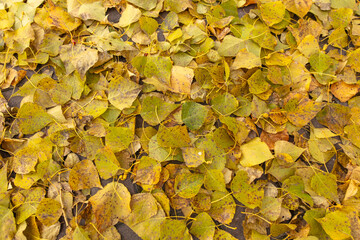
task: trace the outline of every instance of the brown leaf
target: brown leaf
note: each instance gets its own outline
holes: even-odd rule
[[[342,81],[338,82],[337,82],[331,85],[331,93],[342,102],[346,102],[358,93],[360,88],[360,85],[356,84],[348,84]]]
[[[289,139],[289,135],[287,132],[287,130],[284,130],[284,131],[273,134],[265,132],[267,131],[262,131],[260,137],[261,141],[265,142],[268,146],[270,150],[274,150],[275,143],[280,140],[288,141]]]

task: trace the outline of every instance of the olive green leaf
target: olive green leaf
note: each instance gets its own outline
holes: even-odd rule
[[[52,122],[52,117],[43,108],[36,104],[35,103],[27,102],[22,105],[19,110],[17,116],[19,123],[20,131],[24,134],[32,134],[40,130]]]
[[[213,109],[215,112],[225,116],[230,114],[237,110],[238,104],[239,104],[236,98],[232,95],[228,93],[226,93],[217,96],[211,100],[211,105]]]
[[[247,172],[242,170],[239,170],[236,174],[231,183],[231,189],[233,193],[233,196],[239,201],[246,206],[250,208],[260,207],[262,203],[264,196],[264,190],[260,183],[249,183],[249,178]]]
[[[316,219],[321,225],[327,234],[333,239],[337,240],[348,239],[351,235],[351,225],[350,220],[347,213],[339,210],[332,212],[326,214],[325,217],[321,218],[316,218]]]
[[[224,224],[228,224],[233,220],[235,213],[236,209],[236,205],[234,200],[232,196],[228,193],[224,192],[214,191],[211,196],[211,203],[212,201],[211,207],[208,213],[212,218]]]
[[[175,110],[178,106],[177,104],[171,103],[166,102],[159,98],[154,96],[148,96],[143,99],[142,104],[142,108],[140,114],[143,119],[148,123],[153,126],[158,124],[164,120],[171,112]]]
[[[337,190],[336,176],[330,173],[326,173],[320,172],[319,173],[315,173],[313,177],[311,179],[311,187],[316,193],[329,199],[330,200],[337,202],[339,201],[338,197]]]
[[[186,221],[184,220],[167,219],[162,222],[160,227],[161,231],[160,239],[181,239],[188,240],[192,239],[192,238],[186,225]]]
[[[160,127],[157,134],[157,139],[159,146],[164,147],[174,147],[172,148],[181,147],[188,147],[191,141],[186,127],[177,125],[177,126],[172,127],[168,127],[160,126]]]
[[[116,175],[119,169],[120,171],[121,167],[121,166],[115,155],[111,149],[107,146],[103,147],[105,148],[98,149],[97,153],[96,153],[94,162],[101,178],[103,179],[107,179],[112,177]]]
[[[109,127],[107,133],[105,137],[105,142],[107,146],[109,146],[112,151],[117,152],[121,151],[127,148],[133,140],[133,133],[129,128],[123,127]]]
[[[215,233],[215,224],[213,220],[211,218],[206,212],[203,212],[201,213],[195,217],[195,219],[190,229],[190,233],[192,234],[201,240],[210,239],[212,239]]]
[[[182,120],[187,127],[191,130],[196,130],[200,128],[203,124],[204,123],[208,113],[208,109],[204,106],[200,104],[190,101],[188,101],[182,104],[182,112],[181,114]]]
[[[62,214],[62,208],[61,204],[57,201],[53,199],[49,198],[43,198],[37,207],[36,214],[36,215],[40,222],[47,226],[49,226],[55,224],[58,220]]]
[[[204,182],[204,175],[195,173],[183,173],[183,174],[176,175],[174,189],[175,187],[175,193],[179,196],[185,198],[191,198],[195,196],[199,191]]]

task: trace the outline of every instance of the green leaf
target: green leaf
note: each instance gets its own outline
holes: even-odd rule
[[[326,209],[316,208],[315,209],[307,210],[304,215],[304,217],[303,217],[310,226],[310,230],[309,235],[315,236],[319,237],[319,239],[328,237],[321,225],[316,219],[325,217]]]
[[[313,205],[313,201],[309,194],[306,193],[304,183],[301,177],[299,176],[292,176],[283,181],[283,189],[287,191],[291,194],[296,195],[294,196],[298,197],[311,206]]]
[[[204,182],[204,176],[203,174],[191,173],[184,173],[182,174],[178,174],[175,179],[175,186],[174,184],[175,193],[179,196],[185,198],[191,198],[195,196],[199,191]]]
[[[200,128],[204,123],[208,113],[208,109],[204,106],[200,104],[190,101],[183,103],[182,108],[182,112],[181,114],[182,120],[187,127],[191,130],[196,130]]]
[[[140,92],[141,92],[142,86],[126,78],[121,77],[117,77],[117,78],[112,79],[109,85],[109,92],[108,96],[109,102],[117,108],[121,110],[131,107]]]
[[[260,207],[262,203],[264,195],[264,190],[260,183],[249,183],[249,178],[247,172],[242,170],[239,170],[236,174],[231,183],[231,189],[233,193],[233,195],[236,199],[247,207],[252,209],[256,207]]]
[[[240,146],[240,149],[242,154],[240,160],[240,164],[243,166],[248,167],[257,165],[269,160],[273,158],[273,156],[270,151],[268,146],[257,137],[246,143]]]
[[[331,57],[324,53],[320,51],[316,53],[311,55],[309,59],[310,64],[313,69],[317,72],[321,73],[328,69],[332,63],[333,61]]]

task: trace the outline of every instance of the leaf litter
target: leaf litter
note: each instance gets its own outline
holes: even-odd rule
[[[0,239],[122,239],[116,224],[124,223],[143,239],[291,239],[304,240],[329,239],[360,239],[360,143],[358,139],[360,132],[360,52],[359,3],[354,0],[218,0],[177,1],[171,0],[127,1],[87,0],[80,2],[72,0],[12,0],[0,3],[0,86],[4,95],[0,95],[1,158],[0,163]],[[124,179],[136,184],[136,190],[130,188]],[[232,235],[234,226],[242,234]],[[236,218],[242,213],[242,226]],[[21,99],[18,106],[13,103],[15,98]]]

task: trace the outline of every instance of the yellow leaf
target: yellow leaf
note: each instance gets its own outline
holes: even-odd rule
[[[235,70],[241,68],[251,69],[252,68],[261,66],[261,61],[260,57],[255,55],[254,53],[250,52],[245,48],[242,48],[238,53],[231,67],[231,70]]]
[[[37,208],[36,215],[40,222],[47,226],[49,226],[55,224],[58,220],[62,214],[61,204],[57,201],[53,199],[49,198],[43,198],[39,204]]]
[[[283,2],[287,10],[294,13],[300,17],[304,17],[307,14],[311,7],[313,2],[312,0],[284,0]]]
[[[72,190],[77,191],[83,189],[89,189],[94,187],[98,187],[101,188],[101,185],[97,170],[92,161],[85,159],[76,164],[70,171],[69,180],[69,184]]]
[[[141,15],[141,11],[137,8],[131,5],[132,4],[127,4],[125,11],[122,14],[120,18],[119,23],[115,24],[118,25],[120,27],[126,27],[133,23],[138,21],[140,19]]]
[[[194,76],[194,72],[192,69],[185,67],[177,66],[173,66],[171,71],[170,86],[170,91],[185,94],[190,94],[191,84],[193,80]]]

